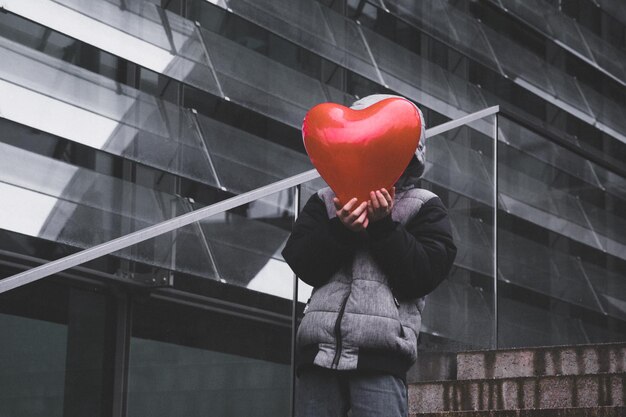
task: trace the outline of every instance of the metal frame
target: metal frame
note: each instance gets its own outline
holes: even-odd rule
[[[298,186],[306,182],[319,178],[319,173],[313,169],[225,200],[162,222],[98,245],[6,278],[0,281],[0,294],[57,273],[120,250],[193,223],[287,189]],[[451,130],[466,124],[499,113],[499,106],[494,106],[426,130],[426,137],[431,137]],[[494,163],[497,167],[497,153],[494,157]],[[494,140],[497,144],[497,135]],[[497,210],[497,204],[493,210]]]
[[[292,305],[291,326],[291,379],[290,412],[290,416],[295,416],[295,403],[296,399],[295,396],[296,374],[296,342],[297,320],[298,282],[298,277],[294,273],[293,278]],[[298,219],[301,202],[301,185],[297,185],[294,192],[294,224]]]
[[[494,140],[493,147],[494,156],[493,157],[493,179],[494,183],[493,204],[493,260],[493,296],[494,300],[493,325],[493,336],[492,349],[498,349],[498,261],[498,225],[497,221],[498,213],[498,193],[499,195],[498,185],[498,113],[493,114],[493,115],[493,136]]]

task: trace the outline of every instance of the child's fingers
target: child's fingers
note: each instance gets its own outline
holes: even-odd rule
[[[384,188],[381,191],[383,196],[389,205],[393,199],[393,198],[389,192]],[[393,191],[393,188],[392,189]]]
[[[378,202],[379,206],[386,210],[389,205],[389,203],[387,199],[385,197],[380,190],[378,191],[376,191],[376,195]]]
[[[336,196],[334,199],[333,197],[333,202],[336,209],[338,212],[341,208],[341,205],[339,200]]]
[[[367,219],[367,213],[365,210],[364,212],[360,214],[358,218],[353,222],[353,225],[358,226],[363,225],[364,223]]]
[[[367,213],[366,209],[367,205],[367,202],[362,202],[359,206],[350,213],[346,218],[346,220],[350,223],[354,222],[357,219],[364,213],[366,214]]]
[[[371,190],[370,195],[370,201],[373,208],[374,209],[378,209],[380,206],[375,192]]]
[[[341,217],[347,217],[350,213],[352,208],[357,201],[357,198],[352,198],[350,201],[339,210],[338,215]]]

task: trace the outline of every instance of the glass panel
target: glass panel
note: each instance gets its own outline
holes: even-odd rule
[[[599,66],[623,82],[626,82],[626,68],[624,63],[626,62],[626,54],[613,46],[608,42],[582,27],[579,27],[593,55],[593,57]]]
[[[430,62],[370,30],[365,27],[361,28],[375,58],[378,63],[384,79],[390,89],[401,92],[405,96],[425,106],[451,118],[457,118],[472,112],[484,108],[484,102],[478,90],[465,81],[445,72],[442,68]]]
[[[448,72],[447,75],[447,80],[450,85],[451,90],[453,91],[460,108],[468,112],[478,111],[485,108],[490,107],[490,105],[484,97],[484,91],[480,88],[464,79],[456,76]]]
[[[230,0],[227,5],[233,12],[257,24],[262,27],[287,39],[334,62],[370,79],[377,80],[377,74],[374,66],[354,22],[317,3],[303,0],[291,1],[276,1],[264,0],[260,1],[238,0]],[[207,4],[206,0],[196,0],[201,3]]]
[[[19,192],[28,195],[35,192],[61,203],[61,201],[74,203],[78,206],[94,209],[103,216],[118,215],[140,220],[144,224],[154,224],[169,218],[172,212],[183,212],[183,201],[167,194],[133,184],[86,169],[78,167],[0,142],[0,164],[3,168],[0,172],[0,180],[4,186],[10,185],[21,188]],[[69,212],[57,217],[58,221],[49,216],[44,216],[38,223],[42,226],[50,227],[52,223],[59,223],[56,227],[63,230],[73,212]],[[3,222],[7,229],[11,227],[10,222]],[[30,218],[28,222],[34,227],[34,219]],[[60,215],[55,209],[50,209],[50,215],[56,212]],[[23,201],[17,205],[29,205]],[[64,222],[59,219],[64,218]]]
[[[588,123],[593,123],[597,112],[601,122],[600,129],[619,139],[623,138],[623,119],[612,114],[608,116],[599,114],[604,107],[595,105],[598,99],[589,99],[587,91],[580,92],[576,80],[556,68],[552,67],[528,50],[477,21],[472,17],[461,12],[443,2],[411,2],[403,0],[391,0],[385,2],[391,13],[444,42],[449,39],[448,44],[455,48],[460,48],[464,54],[490,66],[498,72],[502,71],[517,84]],[[562,22],[558,21],[552,25],[559,25],[559,30],[569,28],[569,39],[579,38],[578,43],[582,43],[577,29]],[[396,85],[397,81],[390,77],[388,84],[398,91],[408,91]],[[619,112],[621,106],[609,109],[610,113]],[[449,114],[427,103],[430,107],[444,114]],[[447,103],[455,103],[454,99],[449,98]],[[476,47],[477,42],[485,45]],[[435,97],[443,97],[441,92]],[[485,37],[478,36],[481,32]],[[438,86],[446,85],[439,82]],[[622,62],[619,59],[613,62]]]
[[[500,197],[507,215],[502,217],[498,234],[499,302],[499,346],[506,347],[603,342],[620,339],[621,325],[613,321],[623,317],[626,293],[619,283],[618,275],[611,272],[617,257],[623,259],[626,249],[621,231],[626,229],[626,223],[622,215],[621,181],[604,169],[561,147],[501,116],[499,126],[504,133],[501,138],[508,146],[500,146],[499,159],[499,183]],[[605,263],[604,268],[592,264],[584,259]],[[609,194],[602,183],[614,184]]]
[[[393,77],[408,83],[442,100],[447,103],[454,104],[456,101],[452,92],[449,87],[443,70],[439,67],[423,59],[417,55],[394,43],[364,27],[362,29],[369,45],[376,60],[379,64],[381,70]]]
[[[546,13],[544,20],[551,28],[551,33],[555,36],[558,41],[572,49],[589,61],[593,62],[593,57],[590,53],[585,42],[581,34],[579,25],[573,20],[560,11],[544,3],[541,3]],[[529,6],[531,7],[541,7],[537,1],[534,2],[538,4]]]
[[[552,30],[546,18],[548,5],[547,3],[539,3],[540,0],[531,0],[527,1],[517,0],[498,0],[497,4],[504,9],[536,27],[546,34],[553,35]],[[539,7],[540,4],[543,7]]]
[[[305,155],[255,136],[199,114],[197,116],[203,136],[222,186],[231,191],[239,193],[251,190],[308,170],[313,168],[308,157]]]
[[[600,186],[596,173],[597,166],[580,156],[560,147],[537,133],[526,128],[504,117],[499,118],[499,138],[504,141],[507,145],[512,147],[543,162],[547,165],[551,165],[596,187]]]
[[[202,34],[208,47],[211,51],[224,92],[231,100],[241,104],[255,111],[262,113],[293,127],[300,127],[307,110],[319,103],[328,101],[320,82],[305,75],[280,64],[262,55],[206,30],[202,30]]]
[[[540,244],[532,240],[505,230],[499,230],[499,269],[502,279],[509,283],[531,289],[540,293],[601,312],[602,310],[590,287],[577,259],[573,256],[560,253],[552,248]]]
[[[10,168],[2,171],[1,191],[4,197],[0,205],[0,228],[77,248],[85,249],[111,240],[189,211],[186,201],[181,198],[161,193],[50,159],[7,145],[1,144],[0,148],[10,157],[20,156],[19,160],[7,159],[7,163]],[[191,246],[198,245],[197,236],[182,235],[181,239]],[[198,259],[194,259],[194,263],[200,263],[210,274],[210,268]],[[129,259],[134,259],[142,253],[128,253]]]
[[[367,74],[365,71],[369,71],[369,66],[372,62],[371,56],[360,32],[360,29],[354,21],[343,16],[326,7],[319,5],[322,11],[327,23],[331,29],[335,44],[340,51],[342,51],[345,58],[337,63],[342,65],[342,62],[350,62],[352,67],[356,67],[360,69],[366,70],[357,72]],[[294,7],[294,2],[288,2],[290,7]],[[378,77],[372,77],[371,80],[378,80]],[[376,62],[372,64],[375,66]],[[366,67],[363,63],[367,64]]]
[[[285,264],[280,253],[291,229],[294,204],[292,190],[286,190],[223,213],[212,216],[206,219],[158,236],[114,253],[114,256],[133,261],[130,265],[130,270],[139,269],[143,277],[158,277],[183,275],[225,283],[284,298],[290,298],[292,289],[290,268]],[[203,207],[199,203],[188,203],[188,211]]]
[[[471,206],[471,202],[461,196],[457,196],[453,194],[455,201],[455,206],[450,208],[449,213],[452,225],[453,234],[458,251],[455,265],[470,272],[488,276],[493,274],[493,264],[490,260],[491,254],[491,237],[493,233],[493,228],[488,225],[480,218],[471,217],[462,206]]]
[[[219,87],[210,67],[208,60],[192,24],[168,12],[162,12],[156,5],[146,2],[126,2],[122,5],[107,1],[93,3],[74,0],[34,0],[26,3],[12,0],[5,3],[5,7],[11,11],[116,55],[155,71],[189,83],[214,94],[219,94]]]
[[[626,119],[623,117],[626,112],[626,108],[608,97],[600,94],[593,89],[584,84],[580,83],[579,85],[588,102],[590,107],[594,109],[595,115],[598,121],[606,127],[598,126],[601,130],[605,131],[609,130],[609,133],[615,137],[620,138],[621,142],[626,142],[626,135],[622,132],[626,132]]]
[[[149,2],[144,2],[130,1],[121,3],[107,0],[95,3],[88,3],[75,0],[51,0],[52,2],[57,3],[100,21],[120,31],[128,34],[136,38],[147,40],[163,49],[167,50],[171,50],[171,43],[165,29],[162,25],[157,6]]]
[[[625,79],[625,70],[623,64],[626,60],[624,54],[585,28],[581,26],[574,20],[544,2],[537,0],[528,1],[514,0],[501,0],[502,7],[509,12],[514,14],[532,25],[554,40],[590,62],[595,63],[621,80]]]
[[[14,64],[11,68],[4,67],[1,73],[2,79],[13,84],[23,86],[40,93],[72,104],[80,109],[99,113],[103,116],[116,120],[123,120],[132,126],[156,133],[166,131],[166,126],[158,115],[158,107],[155,99],[123,85],[119,86],[113,81],[77,67],[69,65],[61,60],[52,58],[33,49],[27,48],[3,38],[0,42],[3,56]]]
[[[580,242],[597,249],[603,249],[593,232],[585,227],[562,218],[552,206],[556,213],[552,214],[541,209],[530,205],[523,201],[507,195],[503,192],[500,196],[502,202],[507,212],[514,215],[546,228],[552,231]],[[571,214],[579,217],[581,214],[576,202],[571,198],[567,198],[567,203],[564,201],[562,207]],[[551,197],[547,196],[544,202],[547,206],[555,202]],[[541,200],[535,195],[535,204],[540,205]],[[515,189],[513,193],[519,192],[523,193],[523,189]],[[573,207],[568,204],[574,203]]]
[[[595,232],[600,243],[608,252],[623,259],[626,258],[626,223],[623,212],[618,212],[610,203],[603,207],[580,200],[581,208],[586,216],[591,229]],[[604,201],[594,201],[594,203],[604,203]]]
[[[626,179],[618,175],[599,166],[595,166],[594,168],[597,176],[600,182],[602,187],[608,192],[620,198],[621,200],[626,201]]]
[[[28,126],[98,149],[212,185],[218,184],[212,175],[206,151],[187,111],[128,87],[115,83],[109,79],[48,56],[0,37],[0,49],[3,55],[12,61],[13,65],[0,72],[0,99],[5,101],[3,117]]]
[[[588,262],[583,262],[581,265],[585,273],[597,294],[606,312],[613,317],[618,317],[623,320],[626,319],[626,283],[624,282],[623,275],[607,269],[606,267],[603,268]]]
[[[420,349],[425,352],[442,354],[447,351],[456,351],[460,349],[491,347],[495,337],[493,330],[494,299],[493,284],[493,182],[490,177],[493,170],[492,148],[494,139],[478,131],[475,123],[465,126],[428,139],[426,156],[429,163],[424,174],[424,186],[436,192],[448,208],[458,252],[450,277],[427,298],[423,319],[424,344]],[[414,372],[420,378],[429,374],[418,363]],[[490,125],[493,130],[492,117],[481,120],[481,130]],[[465,187],[459,189],[462,180]],[[437,171],[441,174],[435,176],[433,171]]]
[[[0,170],[0,186],[4,197],[0,202],[0,228],[76,249],[86,249],[185,213],[193,209],[188,200],[75,166],[51,157],[56,148],[54,139],[47,135],[35,132],[30,129],[3,121],[3,135],[0,141],[0,165],[7,169]],[[202,270],[208,276],[216,276],[215,265],[207,261],[206,256],[192,257],[203,247],[201,236],[193,228],[188,234],[185,230],[178,237],[180,246],[186,246],[180,257],[188,256],[194,270]],[[164,238],[164,247],[160,252],[153,247],[142,251],[124,251],[125,259],[139,261],[148,258],[158,258],[157,264],[162,267],[169,266],[172,241]],[[29,151],[28,147],[39,148],[37,153]],[[196,202],[196,207],[203,206]],[[46,146],[51,150],[45,151]]]
[[[515,209],[516,214],[536,223],[542,217],[552,231],[567,233],[568,237],[605,250],[609,246],[614,247],[609,252],[623,258],[623,253],[618,248],[623,246],[624,240],[622,230],[626,230],[626,224],[617,207],[612,214],[606,207],[612,207],[604,200],[623,197],[617,175],[608,175],[607,171],[575,154],[563,149],[534,133],[515,124],[502,117],[501,129],[507,132],[503,140],[525,153],[521,154],[508,147],[501,147],[501,156],[506,166],[501,174],[502,186],[501,190]],[[616,183],[609,191],[601,184],[598,174],[604,179],[612,178]],[[552,220],[537,214],[538,209],[554,215]],[[533,205],[534,209],[523,210],[525,205]],[[586,182],[580,182],[571,177],[579,178]],[[509,198],[520,200],[514,203]]]
[[[616,0],[597,0],[597,2],[600,6],[608,15],[612,16],[626,25],[626,7],[620,2]]]
[[[7,40],[3,39],[8,55],[19,71],[6,71],[0,75],[12,83],[2,84],[7,92],[4,100],[24,99],[25,105],[19,108],[11,107],[5,113],[5,117],[114,154],[216,186],[222,186],[240,193],[311,168],[308,159],[304,156],[267,142],[263,143],[249,134],[188,111],[128,87]],[[245,176],[235,171],[235,167],[256,169],[258,174]],[[333,99],[339,101],[346,98],[329,89]],[[220,183],[213,175],[213,167],[219,173]],[[50,114],[49,118],[32,116],[40,114]],[[32,111],[45,106],[47,111]],[[209,156],[208,149],[218,154]],[[204,135],[205,143],[199,138]],[[250,149],[257,149],[253,155]]]
[[[498,338],[500,347],[550,346],[568,344],[586,344],[590,342],[582,321],[566,314],[562,314],[558,311],[567,311],[568,304],[553,300],[553,306],[544,307],[540,301],[518,299],[523,294],[513,298],[503,294],[499,299],[499,327]],[[504,288],[499,288],[499,294],[504,293]]]
[[[623,220],[615,217],[599,207],[581,200],[577,194],[587,190],[594,191],[592,187],[578,188],[564,180],[564,190],[558,189],[550,184],[556,181],[554,172],[545,171],[545,175],[540,175],[534,166],[534,162],[518,154],[509,152],[504,147],[500,155],[499,172],[500,188],[503,200],[508,211],[527,220],[573,239],[603,250],[608,250],[607,245],[613,247],[610,253],[623,258],[623,252],[617,251],[614,239],[622,241],[621,233],[615,230],[625,230],[622,224]],[[532,169],[532,177],[525,173]]]
[[[529,51],[517,46],[511,41],[489,28],[483,27],[484,32],[490,44],[496,53],[505,72],[514,80],[520,78],[531,84],[536,89],[532,91],[543,96],[547,94],[553,96],[557,95],[546,71],[546,63]]]
[[[455,48],[459,48],[472,56],[478,56],[480,60],[493,68],[498,69],[497,59],[493,54],[493,50],[482,35],[480,28],[473,19],[457,10],[443,1],[384,0],[385,5],[390,12],[427,33]]]
[[[271,15],[273,26],[289,24],[297,27],[303,32],[318,39],[327,44],[335,44],[334,36],[328,24],[319,4],[315,2],[297,1],[292,2],[285,0],[270,1],[264,0],[256,2],[248,0],[236,0],[228,2],[228,6],[234,11],[240,11],[244,12],[249,9],[250,13],[254,8],[257,13],[264,15],[263,18],[268,19]],[[255,19],[261,19],[260,16]]]
[[[464,126],[448,132],[434,138],[428,138],[428,151],[426,155],[426,167],[423,178],[456,193],[488,205],[493,204],[493,194],[490,190],[491,176],[489,167],[493,164],[492,159],[478,150],[472,148],[471,142],[487,142],[490,138],[473,129]]]
[[[589,116],[593,116],[594,112],[588,106],[577,85],[578,81],[553,67],[546,65],[544,70],[548,76],[555,92],[555,98],[560,102],[560,107],[584,120],[588,120]]]

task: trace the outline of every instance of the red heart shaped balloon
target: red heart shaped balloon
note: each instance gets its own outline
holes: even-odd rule
[[[305,148],[312,162],[322,177],[333,190],[343,205],[355,196],[359,202],[369,200],[369,192],[383,188],[390,189],[406,168],[417,148],[423,124],[418,111],[414,104],[404,98],[387,98],[361,110],[354,110],[335,103],[324,103],[317,105],[308,111],[304,119],[302,129]]]

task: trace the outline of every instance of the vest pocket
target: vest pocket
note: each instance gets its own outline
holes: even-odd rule
[[[402,326],[411,328],[415,332],[416,336],[419,334],[419,328],[421,325],[421,314],[414,300],[410,300],[412,301],[402,302],[398,310],[399,316],[399,320]],[[404,334],[404,328],[403,331]]]

